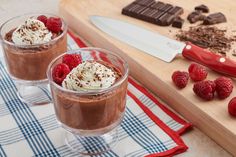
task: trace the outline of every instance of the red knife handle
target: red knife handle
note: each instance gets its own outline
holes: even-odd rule
[[[199,47],[189,42],[187,42],[185,47],[182,53],[183,56],[188,59],[194,61],[207,67],[213,70],[223,74],[233,76],[231,77],[236,77],[236,62],[227,58],[224,57],[216,54],[205,49]]]

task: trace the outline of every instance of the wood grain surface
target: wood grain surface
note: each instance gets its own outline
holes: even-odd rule
[[[224,100],[220,100],[216,98],[212,101],[204,101],[195,96],[192,90],[193,82],[190,82],[186,88],[182,90],[176,89],[171,80],[171,75],[174,70],[187,70],[187,69],[191,62],[180,56],[176,57],[174,61],[170,63],[167,63],[144,53],[130,46],[119,41],[100,31],[90,23],[89,18],[90,15],[98,15],[110,17],[130,22],[155,32],[174,38],[174,36],[179,29],[168,27],[162,27],[135,19],[127,16],[121,15],[121,9],[133,0],[125,0],[121,1],[117,0],[79,0],[62,0],[60,4],[60,12],[72,28],[83,37],[91,42],[93,45],[111,50],[126,58],[131,68],[131,74],[139,81],[168,103],[174,109],[181,114],[227,150],[236,156],[236,121],[234,118],[230,117],[227,111],[227,105],[230,99],[234,96],[236,96],[236,90],[234,90],[230,97]],[[226,28],[230,31],[233,31],[233,25],[236,24],[236,18],[233,17],[236,13],[236,2],[233,0],[218,1],[210,0],[206,1],[202,0],[196,1],[192,0],[186,1],[182,0],[176,1],[170,1],[166,0],[165,2],[169,2],[175,5],[184,6],[185,13],[182,17],[186,18],[187,14],[191,12],[195,6],[203,3],[210,7],[211,13],[219,11],[224,13],[229,21],[225,24],[216,25],[217,27]],[[208,79],[213,80],[221,75],[209,70],[209,74]],[[187,21],[184,26],[184,30],[188,28],[190,25]]]

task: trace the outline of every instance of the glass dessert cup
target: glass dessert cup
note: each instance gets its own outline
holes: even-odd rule
[[[126,96],[128,81],[128,65],[124,59],[106,50],[97,48],[81,48],[83,49],[74,50],[67,53],[80,54],[83,61],[96,61],[112,67],[116,69],[121,73],[121,77],[110,87],[102,89],[94,89],[74,91],[64,88],[53,81],[52,74],[52,69],[58,64],[62,62],[62,58],[64,54],[54,59],[50,65],[49,65],[47,74],[49,81],[56,115],[59,125],[65,130],[64,137],[65,143],[74,151],[81,154],[88,155],[100,154],[109,150],[114,147],[119,137],[118,128],[124,116],[126,104]]]
[[[50,94],[48,92],[48,82],[46,74],[47,68],[50,62],[55,58],[63,53],[67,52],[67,27],[66,23],[62,20],[62,32],[57,34],[53,33],[54,37],[53,39],[47,42],[40,44],[24,45],[20,45],[8,40],[7,38],[7,34],[12,34],[14,30],[26,20],[32,17],[36,19],[40,14],[26,14],[24,15],[18,16],[10,19],[3,24],[0,29],[0,37],[3,49],[4,57],[7,70],[11,77],[15,83],[17,88],[17,92],[18,96],[21,100],[29,105],[36,105],[47,104],[51,102]],[[42,14],[48,17],[57,17],[57,16],[50,14]]]

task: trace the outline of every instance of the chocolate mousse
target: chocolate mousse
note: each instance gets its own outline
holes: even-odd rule
[[[62,22],[60,18],[52,17],[48,18],[45,16],[48,23],[43,22],[37,19],[37,17],[31,17],[26,19],[14,28],[5,32],[5,34],[0,33],[4,39],[3,46],[5,59],[7,64],[8,70],[12,77],[17,79],[30,81],[37,80],[42,80],[46,79],[46,71],[49,64],[52,60],[61,54],[67,51],[67,28],[64,22]],[[61,25],[60,31],[56,32],[51,30],[52,26],[54,25],[50,23],[56,23],[58,20]],[[47,27],[48,24],[51,27]],[[54,26],[58,28],[58,25]],[[49,19],[51,20],[49,23]],[[7,26],[7,22],[5,25]]]
[[[106,62],[96,61],[84,61],[76,67],[71,70],[62,83],[62,87],[66,90],[61,90],[54,86],[51,86],[52,95],[54,99],[54,103],[56,114],[58,119],[66,128],[79,130],[80,133],[83,132],[87,133],[99,130],[100,133],[105,133],[115,128],[121,121],[123,117],[125,109],[126,99],[127,83],[128,85],[127,76],[124,80],[124,76],[119,69],[111,64]]]

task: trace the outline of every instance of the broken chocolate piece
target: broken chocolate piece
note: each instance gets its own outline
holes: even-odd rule
[[[172,24],[172,27],[181,28],[182,28],[184,21],[185,20],[179,17],[178,17],[176,18],[175,18]]]
[[[210,25],[220,23],[226,22],[227,21],[225,15],[220,12],[216,12],[218,13],[214,13],[209,15],[204,19],[203,24],[204,25]]]
[[[208,13],[209,12],[209,8],[205,5],[201,4],[203,5],[196,6],[195,9],[196,11],[200,11],[204,13]]]
[[[198,21],[204,20],[205,18],[205,16],[200,13],[202,12],[196,11],[192,12],[188,15],[188,17],[187,18],[190,23],[196,23]]]

